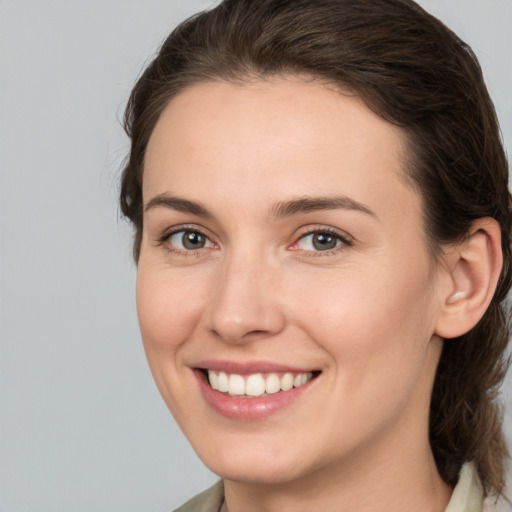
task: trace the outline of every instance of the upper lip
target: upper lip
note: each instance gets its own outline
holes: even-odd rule
[[[277,363],[264,361],[239,362],[224,360],[204,360],[195,365],[196,368],[204,370],[211,370],[233,374],[238,374],[243,375],[259,373],[280,373],[284,372],[297,373],[306,373],[315,370],[313,369],[294,367]]]

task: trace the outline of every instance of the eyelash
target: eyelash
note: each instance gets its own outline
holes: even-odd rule
[[[340,233],[332,228],[323,227],[319,227],[311,229],[301,234],[291,246],[292,247],[298,244],[307,237],[313,235],[328,235],[336,238],[340,243],[330,250],[303,250],[305,257],[316,257],[329,256],[334,254],[345,248],[353,245],[353,240],[349,237]],[[182,250],[176,248],[170,244],[170,239],[175,235],[181,233],[187,233],[200,235],[215,246],[216,244],[206,235],[200,230],[194,227],[181,226],[165,233],[157,241],[157,246],[164,246],[168,252],[181,256],[198,256],[204,247],[194,250]],[[298,251],[301,249],[290,249],[294,251]]]

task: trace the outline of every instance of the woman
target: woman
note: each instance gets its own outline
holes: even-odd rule
[[[456,35],[410,0],[229,0],[184,22],[168,38],[134,88],[126,113],[126,128],[133,144],[122,179],[121,209],[135,226],[134,256],[138,264],[137,305],[144,346],[157,385],[170,410],[201,459],[223,481],[179,510],[187,511],[316,510],[480,512],[485,497],[499,498],[503,490],[505,450],[496,391],[504,376],[508,333],[502,303],[510,286],[510,239],[511,201],[507,187],[508,171],[495,113],[474,54]]]

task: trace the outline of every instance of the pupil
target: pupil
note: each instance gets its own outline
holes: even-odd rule
[[[201,234],[194,232],[188,232],[184,234],[182,240],[183,245],[186,249],[190,249],[192,250],[204,247],[205,239]]]
[[[314,234],[313,241],[313,245],[315,249],[320,250],[325,250],[334,249],[337,244],[337,240],[335,236],[325,233]]]

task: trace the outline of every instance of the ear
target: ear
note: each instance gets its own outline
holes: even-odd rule
[[[437,320],[435,333],[443,338],[453,338],[463,335],[473,328],[483,316],[494,294],[502,267],[501,230],[497,221],[488,217],[475,220],[472,224],[469,235],[465,240],[451,249],[447,254],[445,260],[450,284],[447,288],[442,300],[441,310]]]

